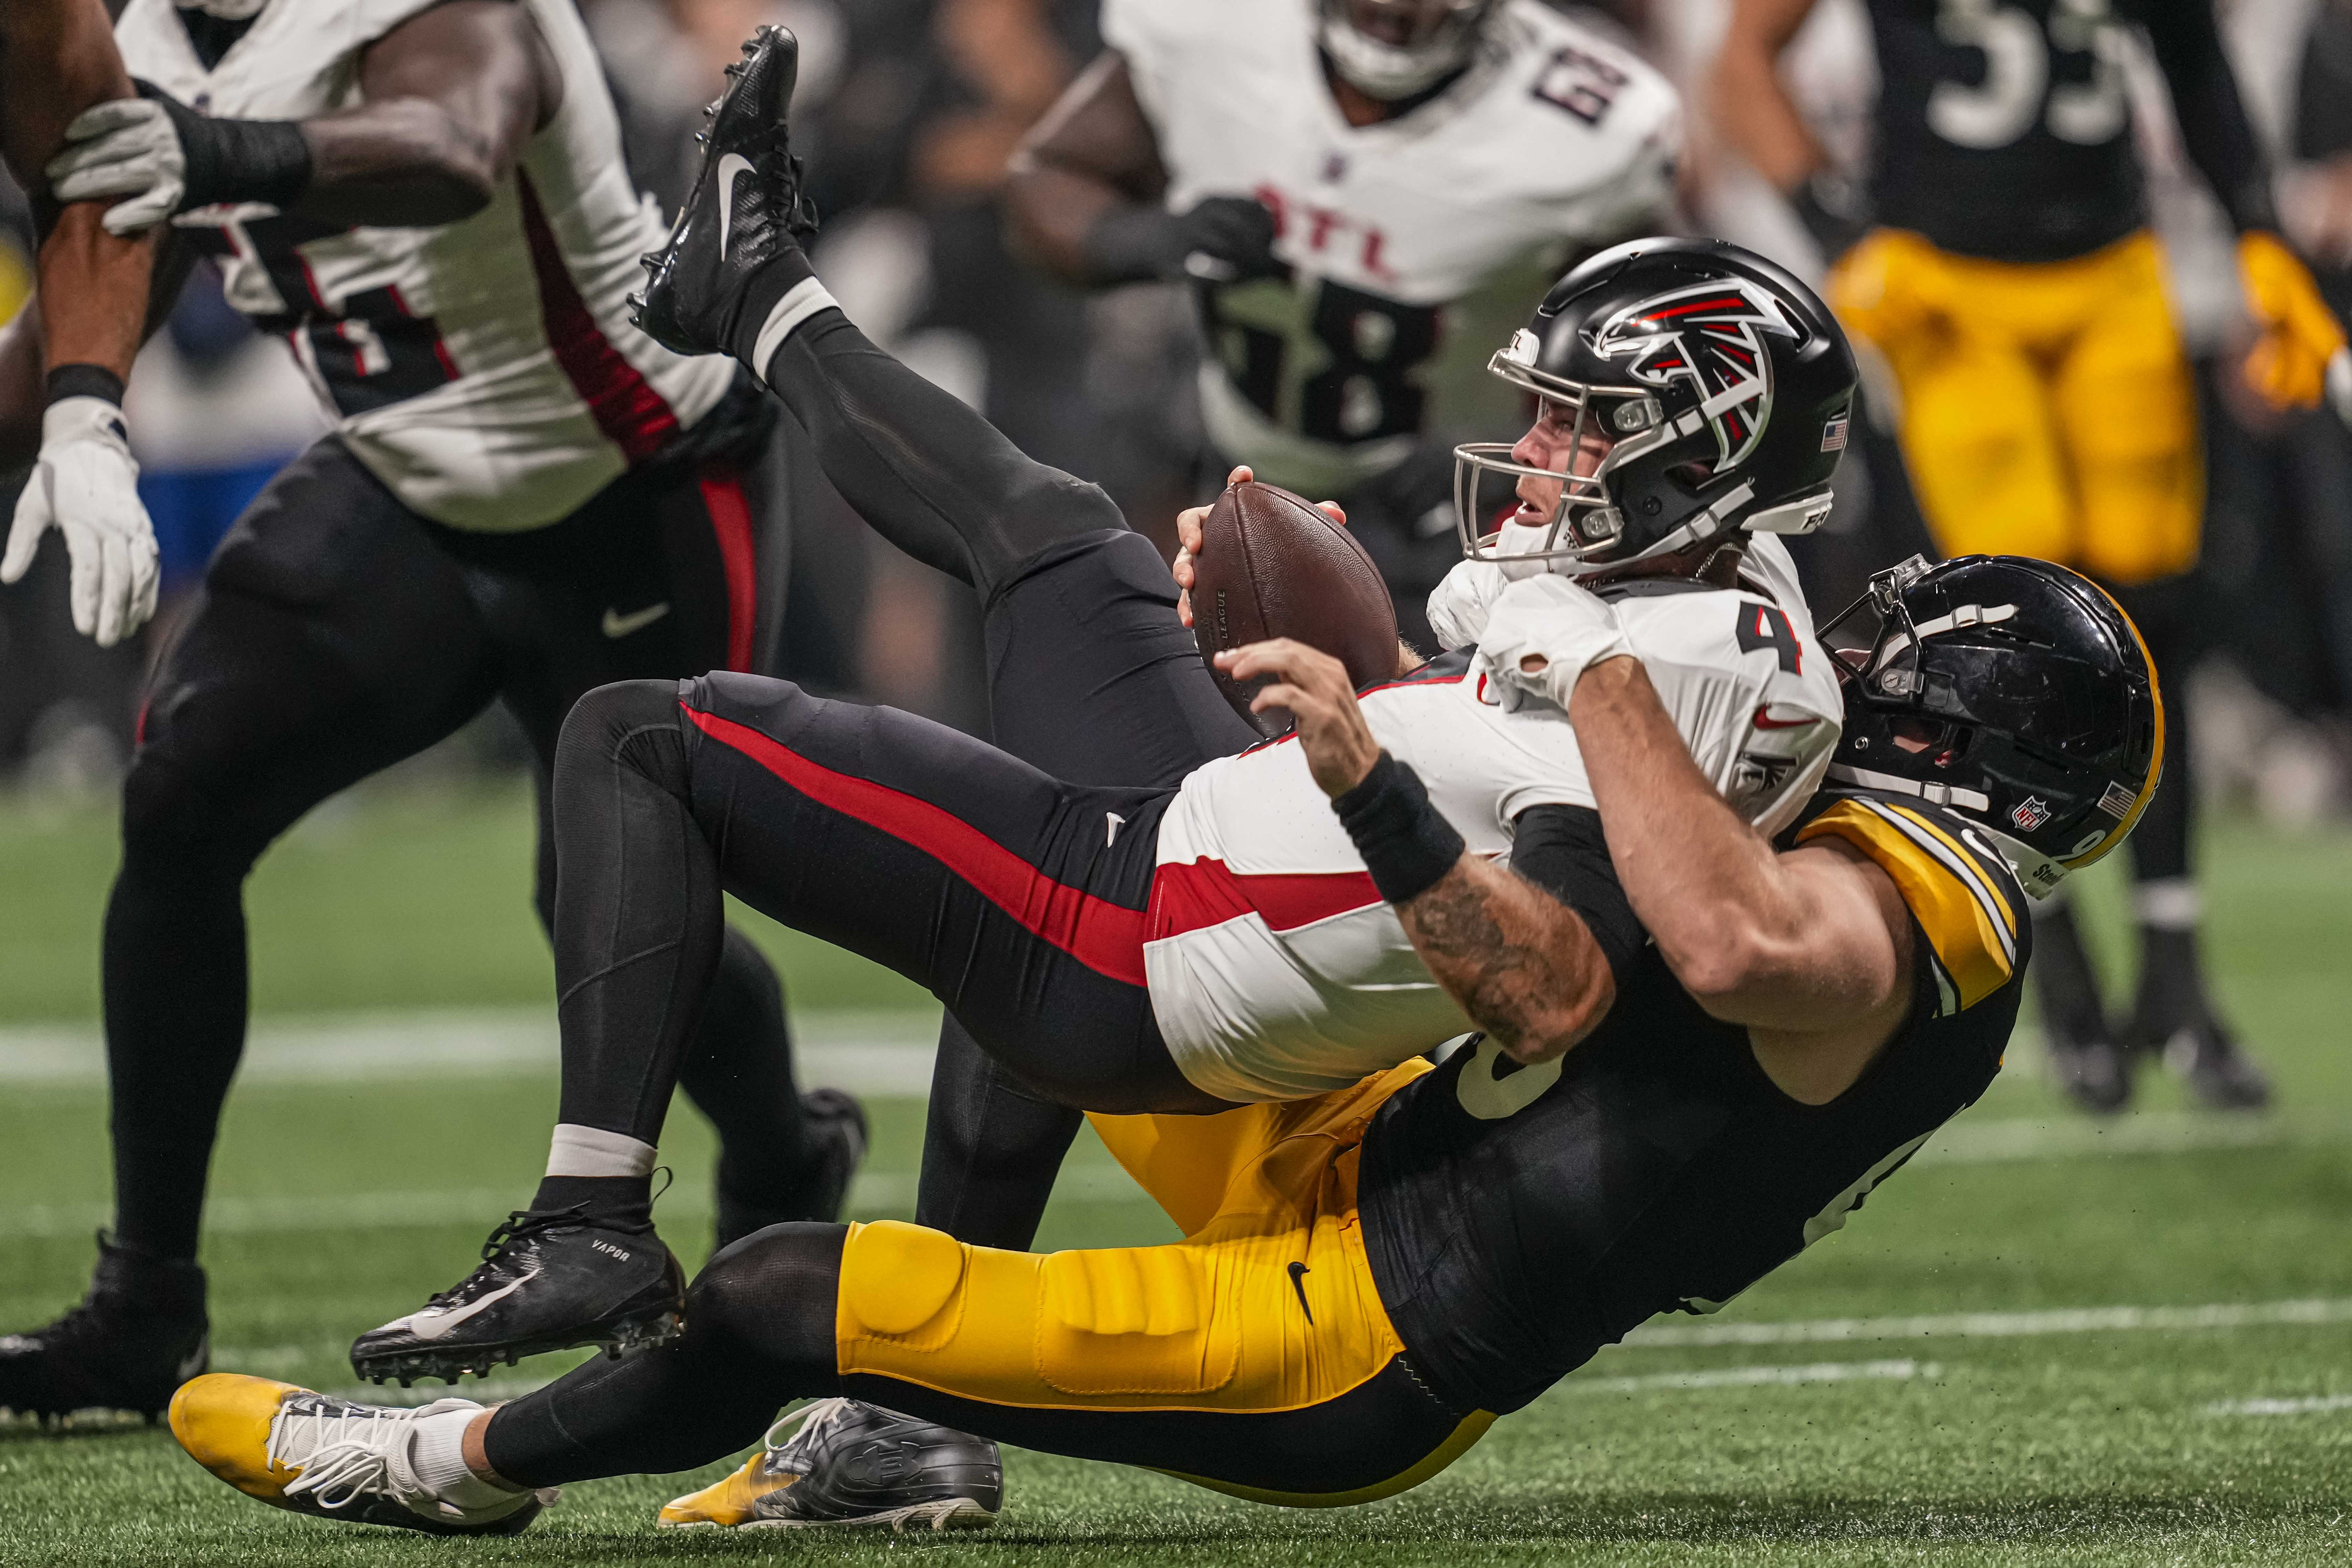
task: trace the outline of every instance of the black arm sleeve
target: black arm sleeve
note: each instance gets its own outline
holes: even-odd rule
[[[2307,160],[2326,160],[2352,150],[2352,6],[2328,2],[2320,5],[2300,62],[2294,144],[2295,156]]]
[[[2150,0],[2144,12],[2154,51],[2168,80],[2186,149],[2239,230],[2278,228],[2266,160],[2252,131],[2214,21],[2212,0]]]
[[[1630,969],[1650,940],[1622,889],[1609,854],[1599,813],[1589,807],[1548,805],[1532,807],[1516,818],[1510,869],[1566,903],[1582,918],[1601,951],[1622,994]]]

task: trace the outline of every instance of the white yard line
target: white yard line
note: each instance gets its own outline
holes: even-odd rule
[[[1601,1378],[1570,1377],[1559,1386],[1568,1394],[1632,1394],[1803,1384],[1855,1381],[1902,1381],[1939,1375],[1939,1364],[1904,1359],[1812,1363],[1801,1365],[1764,1365],[1693,1372]]]
[[[1703,1324],[1655,1323],[1634,1330],[1622,1343],[1629,1349],[1678,1349],[1717,1346],[1843,1342],[1929,1338],[2007,1338],[2112,1331],[2202,1331],[2270,1326],[2313,1326],[2352,1322],[2352,1299],[2307,1299],[2263,1302],[2179,1307],[2133,1306],[1769,1322],[1743,1322]]]
[[[2211,1416],[2275,1416],[2326,1413],[2352,1410],[2352,1394],[2294,1398],[2257,1398],[2213,1403],[2203,1407],[2203,1414]]]

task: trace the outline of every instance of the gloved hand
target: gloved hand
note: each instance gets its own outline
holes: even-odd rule
[[[1455,564],[1430,595],[1423,613],[1444,648],[1450,649],[1478,645],[1485,632],[1490,609],[1512,583],[1546,573],[1551,563],[1544,561],[1464,560]],[[1549,531],[1547,528],[1506,522],[1491,551],[1506,557],[1541,549]]]
[[[104,647],[112,647],[151,618],[156,608],[159,582],[158,550],[148,514],[136,491],[138,466],[129,451],[121,410],[99,396],[68,396],[51,404],[45,414],[40,458],[19,499],[4,558],[0,556],[0,584],[15,584],[29,570],[42,534],[53,524],[64,534],[71,558],[69,603],[75,628]]]
[[[1506,710],[1515,710],[1532,699],[1547,701],[1566,711],[1576,683],[1587,668],[1610,658],[1634,655],[1612,606],[1573,580],[1552,573],[1511,584],[1490,608],[1473,668]]]
[[[1271,212],[1251,196],[1221,195],[1206,197],[1181,215],[1150,206],[1115,209],[1099,219],[1086,238],[1087,260],[1097,284],[1150,280],[1180,281],[1192,278],[1219,283],[1284,275],[1287,268],[1274,256],[1275,221]]]
[[[2260,335],[2244,363],[2247,384],[2275,409],[2316,406],[2326,388],[2329,363],[2347,347],[2346,332],[2324,300],[2306,267],[2276,235],[2254,229],[2240,237],[2239,256],[2247,305]]]
[[[142,83],[147,97],[104,101],[79,114],[67,128],[65,146],[45,168],[55,198],[62,203],[124,198],[107,210],[101,222],[114,235],[130,236],[196,207],[226,201],[292,202],[307,185],[312,170],[308,143],[295,121],[212,119]]]

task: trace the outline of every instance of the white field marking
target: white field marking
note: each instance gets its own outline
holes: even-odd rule
[[[2309,1299],[2263,1302],[2179,1307],[2118,1306],[2044,1310],[1697,1325],[1654,1323],[1634,1330],[1622,1343],[1633,1349],[1679,1349],[1714,1346],[1841,1342],[1927,1338],[2004,1338],[2109,1331],[2202,1331],[2267,1326],[2315,1326],[2352,1322],[2352,1299]]]
[[[2277,1416],[2352,1410],[2352,1394],[2294,1398],[2260,1398],[2218,1402],[2204,1406],[2202,1413],[2210,1416]]]
[[[366,1193],[278,1198],[222,1196],[209,1204],[205,1223],[206,1233],[259,1235],[358,1229],[424,1228],[453,1225],[490,1226],[530,1195],[526,1183],[514,1188]],[[0,1240],[82,1237],[110,1221],[111,1209],[101,1203],[0,1207]],[[1098,1162],[1065,1166],[1054,1194],[1062,1202],[1106,1205],[1150,1201],[1122,1168]],[[916,1205],[917,1177],[910,1173],[861,1173],[853,1184],[848,1206],[855,1215],[885,1216],[910,1213]],[[657,1218],[698,1220],[710,1215],[714,1204],[708,1190],[683,1187],[658,1201]]]
[[[375,1014],[261,1019],[253,1026],[239,1075],[244,1081],[260,1083],[331,1083],[547,1074],[559,1066],[557,1034],[551,1009],[526,1008],[454,1013]],[[823,1012],[798,1013],[793,1019],[797,1071],[804,1087],[830,1086],[875,1096],[922,1096],[929,1092],[940,1017],[938,1012]],[[0,1084],[69,1087],[104,1083],[103,1037],[94,1026],[0,1029]]]
[[[1732,1387],[1773,1386],[1856,1381],[1900,1381],[1937,1376],[1942,1369],[1937,1363],[1902,1359],[1812,1363],[1801,1365],[1762,1365],[1696,1372],[1585,1379],[1572,1376],[1559,1385],[1569,1394],[1629,1394],[1706,1390]]]

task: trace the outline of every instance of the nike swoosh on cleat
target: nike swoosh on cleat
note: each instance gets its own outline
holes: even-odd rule
[[[753,166],[751,161],[738,154],[730,153],[722,156],[719,163],[721,250],[722,258],[727,251],[731,227],[732,195],[736,180],[742,174],[752,171]]]
[[[623,616],[616,608],[608,606],[602,620],[602,632],[606,638],[617,640],[631,636],[659,620],[669,613],[671,606],[668,602],[663,602]]]
[[[1310,1307],[1305,1295],[1303,1280],[1306,1274],[1311,1271],[1310,1267],[1300,1261],[1292,1261],[1287,1267],[1288,1274],[1307,1322],[1312,1325],[1314,1321]]]
[[[446,1337],[468,1320],[515,1291],[540,1275],[541,1269],[537,1266],[499,1289],[456,1308],[437,1310],[429,1309],[410,1315],[404,1321],[409,1332],[420,1340],[434,1341]]]

